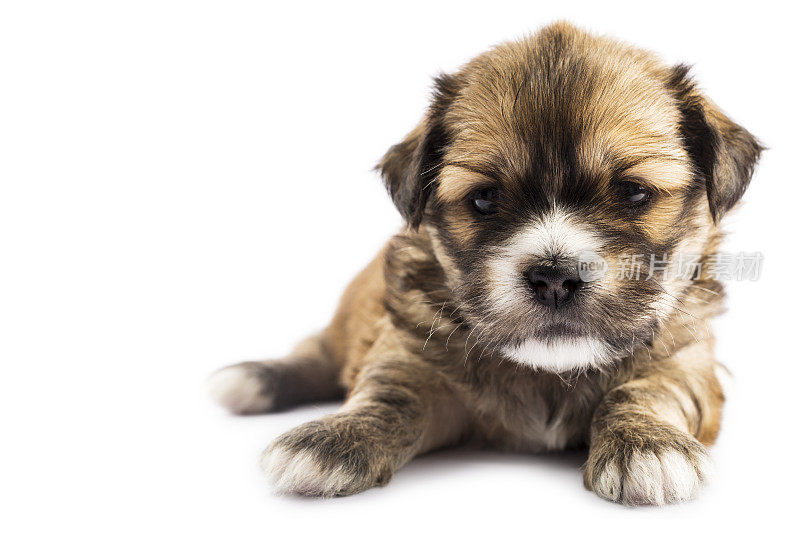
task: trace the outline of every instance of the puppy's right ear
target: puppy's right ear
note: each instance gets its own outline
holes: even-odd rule
[[[408,225],[415,230],[421,223],[429,197],[436,187],[436,182],[442,162],[444,151],[449,142],[449,135],[444,123],[444,117],[458,90],[455,77],[443,74],[436,79],[433,100],[423,120],[398,144],[391,147],[376,167],[381,173],[384,183],[394,203]]]
[[[690,68],[686,65],[678,65],[671,70],[669,85],[675,92],[682,116],[680,128],[688,152],[699,176],[705,183],[710,211],[715,223],[740,200],[750,182],[763,147],[753,135],[725,115],[712,101],[702,94],[689,74]]]

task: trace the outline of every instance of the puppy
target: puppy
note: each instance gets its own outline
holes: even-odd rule
[[[723,288],[712,272],[720,239],[719,221],[741,199],[762,150],[756,138],[730,119],[696,88],[685,66],[665,66],[651,53],[558,22],[523,40],[500,45],[470,61],[455,74],[438,77],[430,107],[419,125],[385,154],[378,167],[393,200],[407,224],[349,286],[330,325],[282,359],[237,364],[218,371],[210,380],[215,399],[234,413],[265,413],[308,402],[346,398],[341,411],[288,431],[266,449],[261,464],[281,492],[320,496],[348,495],[386,484],[396,471],[418,454],[468,441],[501,450],[539,452],[589,445],[583,483],[603,498],[627,504],[664,504],[690,499],[710,477],[708,447],[719,432],[722,403],[721,367],[715,362],[709,320],[721,311]],[[698,257],[687,276],[673,275],[684,253]],[[623,276],[631,257],[658,258],[660,266],[646,259],[633,276]],[[587,257],[601,265],[584,277],[580,262]]]

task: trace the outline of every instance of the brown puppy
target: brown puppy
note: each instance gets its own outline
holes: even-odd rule
[[[720,235],[717,222],[739,200],[749,182],[761,148],[754,137],[732,121],[696,89],[684,66],[666,66],[650,53],[558,23],[522,40],[501,45],[469,62],[457,73],[438,78],[431,108],[418,126],[385,155],[379,166],[390,194],[408,224],[348,288],[331,325],[283,359],[233,365],[214,374],[211,385],[217,399],[235,413],[267,412],[306,402],[347,397],[341,411],[287,432],[266,449],[261,463],[280,491],[325,496],[352,494],[388,482],[394,472],[418,454],[468,440],[507,450],[542,451],[589,444],[584,484],[604,498],[629,504],[660,504],[690,499],[710,475],[707,449],[717,436],[723,399],[708,321],[721,310],[722,288],[712,273]],[[688,275],[678,275],[684,254],[698,255]],[[628,276],[632,256],[646,259]]]

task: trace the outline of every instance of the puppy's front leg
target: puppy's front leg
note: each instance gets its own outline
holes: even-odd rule
[[[395,472],[417,454],[458,440],[463,430],[463,417],[461,410],[436,381],[425,365],[410,357],[381,355],[370,362],[361,370],[354,388],[342,409],[337,413],[300,426],[279,437],[264,453],[262,466],[279,492],[327,497],[353,494],[377,485],[385,485]]]
[[[721,407],[724,400],[713,362],[700,346],[693,346],[667,360],[648,363],[646,368],[634,373],[631,380],[610,391],[595,412],[591,428],[589,457],[584,472],[585,486],[604,498],[629,505],[652,504],[660,505],[691,499],[709,478],[711,466],[705,444],[712,444],[718,430]]]

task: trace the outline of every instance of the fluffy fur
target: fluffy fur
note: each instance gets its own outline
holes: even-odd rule
[[[755,138],[731,120],[697,89],[685,66],[664,66],[653,54],[560,22],[524,39],[499,46],[475,58],[455,73],[437,79],[431,106],[417,127],[386,153],[379,166],[388,191],[407,224],[349,286],[330,325],[283,359],[245,363],[221,370],[211,381],[216,399],[235,413],[267,412],[306,402],[345,397],[342,411],[286,432],[266,450],[262,463],[279,491],[322,496],[347,495],[386,483],[397,470],[420,453],[470,440],[497,449],[535,452],[588,445],[584,484],[603,498],[627,504],[665,504],[690,499],[711,476],[707,447],[716,439],[724,399],[708,321],[722,310],[723,287],[708,273],[721,239],[718,222],[738,201],[749,183],[761,149]],[[699,253],[701,266],[690,276],[661,276],[646,263],[637,278],[625,278],[624,256],[669,257],[688,252]],[[577,259],[583,254],[604,259],[608,267],[591,280],[575,281]],[[549,305],[531,272],[560,276]],[[628,191],[647,190],[644,201],[633,201]]]

